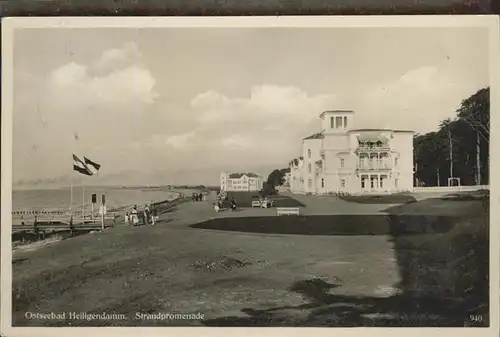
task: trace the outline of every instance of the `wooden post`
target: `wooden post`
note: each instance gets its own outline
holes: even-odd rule
[[[39,235],[38,230],[37,219],[37,215],[35,215],[35,217],[33,225],[35,236],[38,240]]]
[[[476,185],[481,185],[481,171],[480,152],[480,143],[479,132],[477,132],[476,143],[476,167],[477,171],[476,178]]]
[[[71,215],[70,218],[70,235],[73,236],[74,236],[74,228],[73,219],[73,215]]]
[[[102,194],[101,199],[102,210],[101,215],[101,220],[102,230],[106,229],[105,228],[104,216],[105,214],[105,196],[106,195]]]

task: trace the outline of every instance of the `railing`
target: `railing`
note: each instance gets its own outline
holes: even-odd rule
[[[373,165],[357,165],[356,170],[360,172],[365,171],[380,171],[387,172],[392,170],[394,168],[389,165],[379,165],[375,164]]]
[[[371,147],[365,146],[358,146],[355,151],[356,153],[365,152],[390,152],[391,150],[391,148],[387,146],[375,146]]]

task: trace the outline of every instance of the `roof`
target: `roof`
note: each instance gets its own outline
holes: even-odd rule
[[[316,133],[309,136],[305,138],[302,139],[304,140],[319,139],[323,139],[324,137],[324,136],[323,132],[318,132],[320,133]]]
[[[354,114],[354,111],[352,110],[326,110],[328,111],[324,111],[319,115],[320,119],[325,113],[330,113],[347,114]]]
[[[235,179],[241,178],[244,174],[245,175],[252,178],[256,178],[260,177],[260,176],[254,173],[248,173],[245,172],[241,173],[231,173],[227,176],[230,178]]]
[[[388,142],[388,138],[384,136],[379,133],[373,132],[369,133],[365,133],[358,136],[357,137],[359,142],[365,142],[378,143],[376,142],[386,143]]]
[[[373,128],[375,129],[354,129],[348,130],[349,133],[356,132],[385,132],[404,133],[415,133],[414,131],[408,130],[399,130],[389,129],[383,128],[379,129]]]

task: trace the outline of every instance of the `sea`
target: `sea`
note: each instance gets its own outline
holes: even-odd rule
[[[148,203],[175,199],[178,195],[176,191],[148,188],[131,188],[109,187],[80,187],[53,189],[14,190],[12,194],[12,211],[39,210],[54,210],[81,209],[83,204],[86,209],[92,207],[91,197],[93,193],[97,195],[97,205],[101,205],[101,196],[105,194],[105,203],[108,210],[119,210],[137,205],[139,207],[143,206]]]

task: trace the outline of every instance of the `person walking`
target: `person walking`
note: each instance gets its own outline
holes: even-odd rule
[[[131,213],[133,226],[137,226],[139,221],[138,216],[137,206],[135,204]]]
[[[151,213],[152,225],[155,225],[157,221],[157,210],[155,206],[152,206]]]
[[[129,225],[130,223],[129,214],[130,213],[126,212],[124,217],[125,221],[125,225]]]
[[[144,209],[144,220],[145,224],[149,224],[150,214],[150,209],[149,205],[146,205]]]

